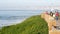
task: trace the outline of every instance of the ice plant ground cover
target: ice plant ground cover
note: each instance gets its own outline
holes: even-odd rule
[[[48,26],[47,22],[43,19],[42,19],[40,15],[35,15],[37,16],[33,16],[31,17],[26,19],[26,20],[19,24],[8,26],[3,27],[0,31],[0,34],[48,34]]]

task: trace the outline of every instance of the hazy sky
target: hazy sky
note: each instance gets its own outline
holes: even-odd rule
[[[0,10],[13,10],[17,9],[15,10],[27,9],[36,9],[42,6],[60,6],[60,0],[0,0]]]

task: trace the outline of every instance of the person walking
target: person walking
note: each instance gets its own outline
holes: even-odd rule
[[[59,14],[58,10],[55,14],[56,20],[58,20]]]
[[[53,16],[52,10],[50,13],[50,16]]]
[[[59,28],[58,16],[59,18],[59,12],[58,11],[56,12],[55,10],[55,16],[56,22],[56,26],[53,27],[57,29]]]

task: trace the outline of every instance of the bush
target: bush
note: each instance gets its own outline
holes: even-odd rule
[[[33,16],[27,19],[21,23],[19,24],[8,26],[2,28],[1,30],[1,34],[48,34],[48,25],[44,19],[42,19],[40,15],[36,15],[38,16]]]

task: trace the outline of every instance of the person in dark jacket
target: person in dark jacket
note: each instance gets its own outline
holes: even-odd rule
[[[52,10],[50,13],[50,16],[53,16]]]

